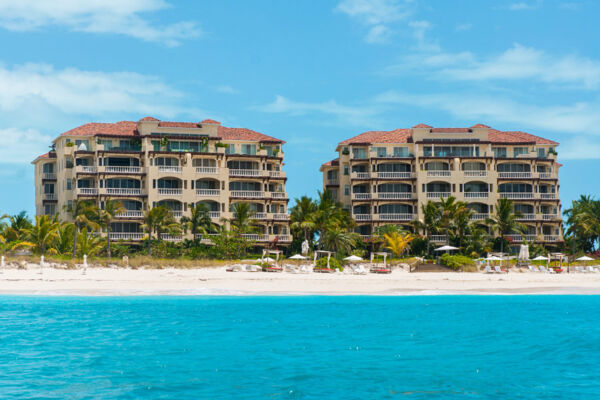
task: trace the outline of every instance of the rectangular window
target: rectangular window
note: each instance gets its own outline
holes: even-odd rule
[[[78,150],[79,150],[81,145],[83,145],[83,147],[81,147],[81,150],[86,151],[90,149],[89,144],[89,140],[75,140],[75,145]]]
[[[344,188],[344,194],[347,196],[351,195],[350,194],[350,189],[349,185],[345,185]]]
[[[225,150],[225,153],[228,154],[236,154],[236,145],[234,144],[228,144],[228,145]]]
[[[109,139],[100,139],[99,142],[99,144],[104,145],[104,149],[107,150],[109,150],[113,148],[113,141]]]
[[[514,147],[513,151],[514,155],[514,157],[517,157],[521,155],[528,154],[528,148],[526,147]]]
[[[353,158],[358,159],[366,159],[367,157],[366,149],[362,148],[353,148],[352,150],[353,154]]]
[[[546,156],[545,149],[543,148],[538,148],[537,151],[537,157],[540,158],[545,158]]]
[[[349,168],[346,164],[346,166],[344,166],[344,175],[349,175]]]
[[[241,147],[241,154],[252,155],[256,155],[256,144],[242,144]]]
[[[151,144],[153,147],[153,151],[160,151],[160,141],[156,140],[152,140],[151,143]]]
[[[394,147],[393,151],[394,157],[409,157],[409,154],[408,147]]]
[[[494,157],[499,158],[506,158],[507,156],[507,151],[505,147],[493,147],[492,150],[494,154]]]
[[[66,182],[66,189],[68,190],[72,190],[72,181],[69,179],[67,179]]]
[[[376,147],[374,149],[377,155],[377,157],[386,157],[387,155],[387,151],[386,147]]]

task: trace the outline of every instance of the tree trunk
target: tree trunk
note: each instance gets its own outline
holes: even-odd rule
[[[78,227],[75,223],[74,228],[74,238],[73,243],[72,258],[74,258],[76,257],[77,239],[78,231]]]
[[[151,230],[149,230],[148,241],[148,256],[151,257]]]
[[[109,261],[111,257],[110,235],[111,231],[110,230],[110,223],[108,223],[107,226],[107,256]]]

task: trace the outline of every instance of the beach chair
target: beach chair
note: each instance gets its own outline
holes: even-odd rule
[[[485,270],[484,268],[484,273],[489,274],[495,273],[494,272],[489,265],[486,265]]]
[[[591,266],[589,266],[586,268],[589,273],[597,273],[598,271]]]
[[[361,264],[357,266],[356,273],[361,275],[365,275],[369,272],[368,271],[365,267],[364,264]]]
[[[530,265],[528,266],[530,271],[533,272],[540,272],[538,268],[536,268],[538,267],[534,265]]]
[[[576,266],[575,269],[576,272],[581,273],[585,272],[581,266]]]
[[[284,264],[283,267],[285,272],[292,273],[297,273],[299,272],[297,267],[295,265],[289,264]]]
[[[503,273],[503,272],[500,267],[501,266],[495,266],[494,268],[494,272],[497,273]]]

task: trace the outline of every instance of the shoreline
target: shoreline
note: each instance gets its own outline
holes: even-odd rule
[[[600,295],[600,273],[549,274],[525,272],[510,272],[506,274],[431,272],[410,273],[398,270],[388,275],[371,274],[355,275],[341,273],[329,274],[305,274],[250,272],[226,272],[224,267],[185,269],[168,268],[162,269],[90,268],[84,274],[83,270],[46,268],[40,273],[40,269],[6,269],[0,273],[0,295],[29,296],[90,296],[94,297],[109,296],[420,296],[453,295]]]

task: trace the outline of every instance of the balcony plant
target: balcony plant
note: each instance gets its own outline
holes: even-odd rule
[[[230,145],[221,142],[217,142],[215,145],[216,148],[228,148],[229,146]]]
[[[342,150],[342,155],[349,155],[350,153],[349,149],[346,148]]]
[[[64,145],[67,147],[73,147],[76,145],[72,142],[68,142]]]
[[[167,137],[162,137],[160,141],[160,143],[161,149],[165,149],[165,151],[167,147],[169,142]]]

